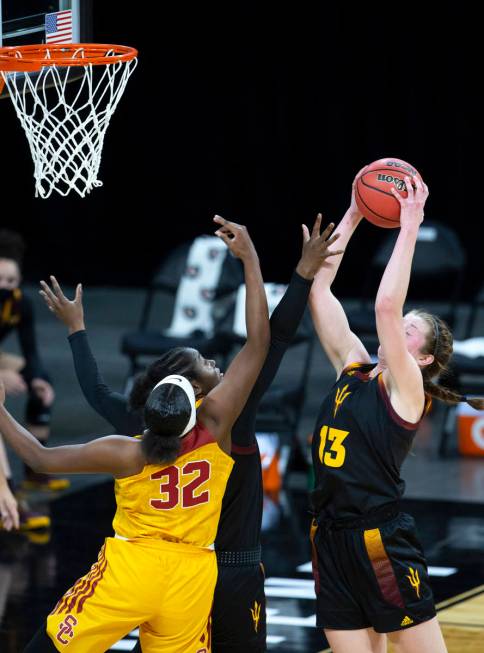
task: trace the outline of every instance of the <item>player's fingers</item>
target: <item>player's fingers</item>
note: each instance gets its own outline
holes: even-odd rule
[[[327,247],[331,246],[340,236],[340,233],[337,233],[333,235],[325,243]]]
[[[319,237],[320,233],[321,224],[322,218],[322,214],[318,213],[312,228],[311,234],[311,238],[315,238]]]
[[[321,235],[321,239],[324,240],[325,240],[329,237],[335,226],[331,221],[325,229]]]
[[[305,224],[303,224],[301,225],[302,229],[303,239],[303,243],[305,243],[309,241],[310,240],[310,236],[308,228]]]
[[[420,193],[424,193],[424,185],[422,180],[417,176],[413,176],[412,179],[412,184],[416,190]]]
[[[345,250],[336,250],[334,251],[327,251],[325,254],[325,258],[332,256],[344,254]]]
[[[407,175],[405,175],[404,179],[407,192],[407,195],[408,199],[413,199],[415,195],[414,184],[413,186],[412,179]]]
[[[402,204],[404,199],[400,193],[392,186],[390,187],[390,191],[397,200],[398,201],[401,206]]]
[[[62,302],[67,300],[55,276],[51,275],[50,276],[51,281],[53,289],[53,290],[57,298]]]
[[[217,230],[214,234],[218,237],[228,246],[232,243],[232,239],[230,238],[228,234],[222,232],[222,230]]]
[[[45,292],[41,290],[39,293],[43,298],[49,310],[54,311],[55,309],[54,303],[51,300],[46,294]]]
[[[224,226],[225,228],[233,230],[244,230],[245,228],[244,226],[234,222],[229,221],[225,219],[220,216],[217,215],[214,217],[214,221]]]
[[[56,301],[56,297],[54,293],[52,291],[50,287],[45,281],[41,280],[40,284],[43,290],[39,292],[46,298],[49,298],[52,302]]]
[[[75,294],[75,300],[78,304],[79,303],[82,301],[82,284],[78,283],[80,284],[77,284]]]
[[[216,214],[213,218],[213,221],[217,223],[218,224],[223,225],[227,222],[226,221],[222,216]]]
[[[19,516],[18,512],[17,503],[13,497],[3,501],[0,508],[0,514],[6,530],[10,530],[13,528],[19,529]]]

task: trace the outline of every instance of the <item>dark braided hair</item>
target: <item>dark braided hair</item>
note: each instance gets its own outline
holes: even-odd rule
[[[11,259],[15,261],[21,269],[22,266],[25,249],[25,243],[22,237],[19,233],[6,229],[2,229],[0,232],[0,258]]]
[[[141,446],[146,459],[149,464],[164,464],[174,462],[180,453],[182,440],[180,436],[187,425],[191,415],[191,404],[185,392],[179,386],[172,384],[163,384],[150,392],[144,407],[144,420],[147,428],[144,432]]]
[[[431,354],[435,357],[432,363],[422,368],[422,372],[424,383],[424,391],[430,396],[447,404],[454,404],[465,402],[475,409],[484,409],[484,398],[469,398],[454,391],[447,386],[442,385],[437,381],[448,373],[448,365],[453,352],[453,336],[447,324],[440,318],[422,309],[411,310],[411,313],[423,319],[429,327],[423,353]]]
[[[141,413],[150,394],[155,385],[161,380],[167,376],[173,374],[179,374],[191,381],[196,379],[195,372],[195,365],[196,359],[191,348],[178,347],[170,350],[165,353],[148,366],[145,371],[139,374],[135,379],[128,401],[129,407],[131,411]]]

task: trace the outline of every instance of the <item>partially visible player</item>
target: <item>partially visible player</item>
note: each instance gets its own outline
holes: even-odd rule
[[[115,489],[118,509],[113,523],[115,537],[106,539],[97,563],[61,599],[47,619],[47,624],[27,647],[27,651],[68,650],[80,653],[102,653],[139,624],[143,650],[147,652],[198,653],[210,651],[210,611],[217,574],[216,556],[213,547],[225,486],[233,464],[230,455],[232,426],[248,397],[266,356],[269,344],[269,325],[267,305],[257,254],[245,228],[217,217],[220,227],[216,233],[243,262],[247,290],[246,305],[247,341],[223,376],[213,363],[191,349],[195,373],[190,380],[179,375],[167,377],[153,388],[144,408],[145,430],[141,438],[109,436],[81,445],[45,448],[13,419],[2,405],[0,409],[0,428],[9,443],[24,460],[43,473],[66,471],[72,473],[111,473],[116,479]],[[195,395],[202,393],[205,398],[199,410],[195,411]]]
[[[17,333],[23,357],[4,351],[0,351],[0,378],[4,383],[7,394],[17,395],[28,394],[25,416],[27,427],[41,442],[47,442],[50,432],[50,414],[55,394],[38,352],[33,305],[31,300],[21,289],[22,272],[25,244],[20,234],[5,229],[0,231],[0,344],[13,330]],[[68,487],[68,479],[57,479],[34,473],[27,465],[25,471],[25,486],[31,489],[59,490]]]
[[[3,528],[8,531],[14,529],[18,529],[20,524],[19,521],[19,516],[17,502],[11,491],[5,474],[0,466],[0,518]]]

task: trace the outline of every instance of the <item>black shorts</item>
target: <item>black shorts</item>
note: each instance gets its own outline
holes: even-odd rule
[[[317,602],[317,627],[344,630],[361,629],[371,627],[377,632],[384,633],[400,630],[426,621],[434,617],[436,613],[425,560],[412,516],[400,513],[377,527],[373,524],[355,528],[332,528],[323,522],[318,525],[314,521],[311,531],[311,538],[313,546],[313,572],[315,579]]]
[[[266,611],[264,587],[264,574],[262,565],[242,566],[224,566],[219,564],[217,582],[214,597],[212,616],[212,653],[261,653],[266,651]]]

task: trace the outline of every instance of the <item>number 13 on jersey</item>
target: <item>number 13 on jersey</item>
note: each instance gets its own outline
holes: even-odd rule
[[[346,450],[342,443],[349,434],[350,432],[323,425],[320,432],[319,458],[322,464],[334,468],[342,466],[345,460]]]

